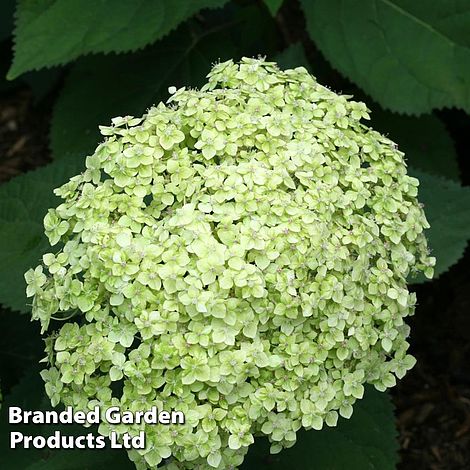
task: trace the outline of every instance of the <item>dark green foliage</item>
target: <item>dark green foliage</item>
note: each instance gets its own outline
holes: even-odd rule
[[[222,6],[227,0],[188,0],[175,2],[170,0],[141,0],[124,2],[84,0],[19,0],[16,14],[15,46],[15,57],[8,77],[12,79],[27,71],[64,64],[82,55],[93,53],[123,52],[139,49],[164,36],[184,20],[203,8]]]
[[[333,66],[356,83],[384,107],[394,111],[416,114],[429,112],[433,109],[454,106],[470,111],[470,38],[468,26],[470,22],[470,3],[457,0],[436,0],[432,2],[411,0],[301,0],[306,17],[309,34]]]
[[[2,10],[0,16],[0,42],[7,38],[10,34],[13,24],[13,14],[15,6],[15,0],[3,0]]]
[[[460,259],[467,244],[470,225],[470,188],[462,186],[456,182],[442,177],[433,175],[417,170],[412,169],[410,173],[420,179],[420,200],[424,203],[426,215],[432,228],[428,231],[429,243],[433,254],[437,259],[436,270],[436,276],[447,270]]]

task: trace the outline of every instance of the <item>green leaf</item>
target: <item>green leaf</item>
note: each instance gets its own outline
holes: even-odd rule
[[[35,424],[8,424],[8,406],[19,406],[24,410],[52,410],[48,399],[44,392],[44,384],[39,374],[39,369],[36,365],[28,370],[24,377],[5,399],[0,414],[0,438],[3,445],[0,457],[0,468],[24,470],[93,470],[110,466],[118,470],[131,470],[136,467],[128,460],[125,452],[113,449],[50,449],[46,447],[42,449],[31,448],[27,449],[17,448],[11,450],[9,444],[10,432],[18,431],[26,435],[47,437],[53,435],[56,430],[65,435],[86,435],[91,431],[95,436],[98,435],[95,428],[85,428],[79,425]]]
[[[308,69],[310,68],[302,43],[298,42],[291,45],[276,55],[275,59],[281,69],[285,69],[294,68],[298,67],[303,66]]]
[[[7,78],[12,79],[27,71],[64,64],[82,55],[94,53],[122,52],[136,50],[165,36],[179,24],[201,9],[219,7],[228,0],[187,0],[183,1],[161,0],[138,0],[117,2],[112,0],[19,0],[16,14],[15,45],[15,56]]]
[[[284,0],[264,0],[264,2],[268,8],[273,17],[274,16],[275,16],[283,3]]]
[[[60,185],[79,170],[82,162],[78,159],[71,161],[66,160],[59,163],[55,163],[17,177],[0,186],[0,303],[15,310],[25,312],[29,310],[25,290],[24,272],[31,267],[35,267],[40,262],[41,256],[49,246],[48,242],[45,236],[42,221],[47,209],[57,205],[59,199],[53,194],[52,190]]]
[[[446,271],[461,258],[470,237],[470,187],[463,187],[454,181],[413,169],[409,172],[420,180],[418,199],[423,203],[426,216],[431,226],[426,232],[433,255],[437,259],[435,271],[435,277]],[[425,277],[420,277],[413,282],[420,282],[425,281]]]
[[[233,45],[225,33],[209,30],[198,35],[184,26],[153,47],[137,53],[127,55],[85,58],[78,62],[70,74],[55,107],[51,127],[51,147],[54,157],[61,158],[68,153],[81,154],[92,152],[101,139],[98,129],[98,125],[109,125],[111,117],[130,115],[139,116],[149,107],[159,100],[169,97],[167,87],[171,85],[184,86],[195,86],[202,83],[211,63],[221,59],[228,59],[235,54]]]
[[[292,447],[274,455],[269,455],[269,445],[266,440],[258,439],[249,451],[245,463],[241,466],[241,470],[262,469],[280,470],[288,468],[303,469],[336,470],[362,470],[366,469],[375,470],[394,470],[398,459],[398,446],[394,421],[393,408],[388,394],[378,392],[374,389],[368,388],[364,398],[354,405],[354,413],[350,419],[340,418],[336,427],[331,428],[326,426],[320,431],[299,432],[296,444]]]
[[[468,33],[470,26],[470,3],[447,0],[437,0],[430,2],[418,0],[300,0],[306,16],[308,32],[319,48],[333,66],[356,83],[384,107],[396,111],[407,113],[424,113],[436,108],[455,106],[470,111],[470,37]]]
[[[460,174],[457,156],[453,142],[444,125],[438,118],[432,115],[426,115],[418,117],[403,116],[380,110],[373,110],[371,114],[373,128],[388,136],[398,144],[400,150],[404,152],[409,166],[433,174],[443,176],[459,182]]]

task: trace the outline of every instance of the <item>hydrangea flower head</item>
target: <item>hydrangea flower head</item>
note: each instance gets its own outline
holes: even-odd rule
[[[407,175],[404,156],[390,140],[362,123],[369,118],[366,106],[321,86],[303,67],[282,71],[273,62],[243,58],[238,64],[231,60],[214,66],[202,90],[171,88],[170,100],[149,109],[142,118],[120,117],[101,130],[106,139],[86,161],[86,170],[55,191],[63,202],[45,215],[44,226],[54,252],[45,254],[41,265],[27,272],[28,295],[33,297],[33,315],[47,331],[51,317],[67,320],[47,341],[49,368],[42,373],[52,404],[72,405],[77,409],[118,406],[123,410],[173,409],[185,412],[185,425],[100,425],[100,433],[146,431],[147,448],[128,452],[138,468],[217,469],[238,468],[255,436],[268,435],[273,453],[294,445],[299,428],[314,429],[336,425],[339,415],[348,419],[367,382],[382,391],[394,385],[416,362],[407,352],[409,329],[403,319],[414,312],[415,296],[407,290],[406,278],[419,270],[431,278],[435,260],[429,256],[424,230],[429,226],[417,198],[418,180]]]

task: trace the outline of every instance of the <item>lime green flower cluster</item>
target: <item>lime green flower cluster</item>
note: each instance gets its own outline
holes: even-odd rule
[[[202,90],[170,88],[171,99],[152,108],[142,118],[120,117],[101,129],[105,139],[86,160],[86,170],[55,191],[64,201],[46,215],[44,223],[51,245],[58,245],[58,251],[44,255],[42,265],[26,273],[28,296],[33,296],[33,315],[46,331],[51,318],[71,320],[46,340],[50,368],[42,373],[53,405],[60,402],[82,409],[119,405],[122,410],[146,410],[153,406],[184,411],[185,425],[101,425],[100,433],[146,431],[147,449],[128,452],[138,468],[155,468],[159,463],[169,469],[233,469],[239,466],[255,436],[268,435],[273,453],[294,445],[299,428],[316,429],[336,425],[339,415],[349,419],[368,382],[383,392],[416,363],[407,352],[409,328],[403,319],[414,312],[415,296],[407,291],[406,277],[419,270],[431,278],[435,259],[429,257],[423,230],[429,226],[417,198],[418,180],[407,175],[403,155],[391,141],[360,122],[369,117],[366,106],[321,86],[303,67],[282,71],[273,62],[243,58],[239,64],[229,61],[214,65]]]

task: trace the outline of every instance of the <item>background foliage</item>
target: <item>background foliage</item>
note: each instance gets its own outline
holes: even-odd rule
[[[151,105],[168,97],[167,86],[199,86],[215,60],[261,55],[277,61],[283,67],[305,66],[324,84],[365,101],[372,110],[372,126],[391,136],[407,156],[410,172],[421,180],[419,196],[432,227],[428,233],[433,254],[437,257],[437,277],[448,270],[461,258],[470,235],[470,188],[463,185],[454,143],[440,117],[439,109],[453,107],[470,112],[470,2],[463,0],[436,0],[432,2],[409,0],[187,0],[136,0],[129,2],[75,0],[5,0],[0,7],[1,70],[8,79],[0,82],[0,94],[17,87],[28,86],[35,92],[37,101],[53,102],[49,136],[50,162],[0,185],[0,303],[5,307],[0,319],[3,334],[1,376],[4,399],[0,429],[2,450],[0,458],[2,468],[29,469],[92,469],[111,464],[117,468],[132,468],[125,455],[116,451],[79,453],[76,464],[70,451],[4,452],[9,430],[5,415],[8,404],[17,404],[27,409],[48,408],[37,364],[43,353],[38,327],[29,322],[23,275],[28,267],[35,266],[46,246],[41,223],[47,208],[57,204],[51,190],[82,169],[85,156],[93,151],[99,140],[98,126],[118,115],[140,115]],[[242,468],[312,468],[337,470],[342,468],[387,470],[395,468],[398,458],[392,405],[387,395],[369,389],[350,420],[341,420],[335,429],[300,434],[297,445],[273,458],[262,441],[255,444]],[[53,429],[33,427],[30,433],[48,435]]]

